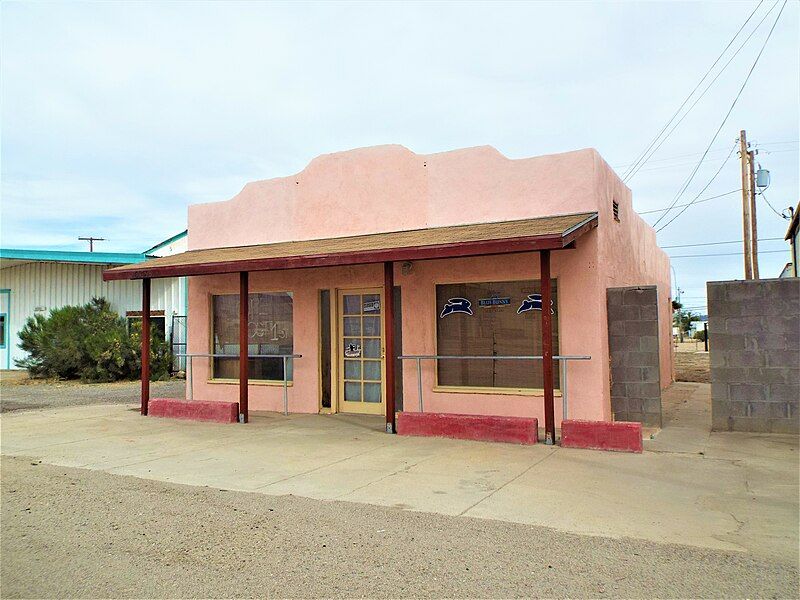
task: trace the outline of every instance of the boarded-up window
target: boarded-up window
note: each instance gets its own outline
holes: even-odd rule
[[[249,319],[248,326],[248,355],[280,355],[293,353],[293,300],[291,292],[250,293],[248,300]],[[213,353],[228,355],[232,357],[214,357],[213,362],[213,378],[239,379],[239,295],[219,295],[212,298]],[[248,359],[248,375],[249,379],[283,381],[283,360],[279,358],[260,357]],[[292,380],[291,366],[293,361],[287,360],[288,368],[287,379]]]
[[[461,356],[538,356],[542,355],[541,320],[541,281],[510,281],[499,282],[450,284],[436,285],[437,309],[437,354]],[[442,360],[437,361],[438,385],[445,386],[492,388],[539,389],[543,387],[542,360]],[[553,317],[553,351],[556,356],[559,348],[556,280],[552,280],[552,304],[549,308]],[[559,385],[558,369],[555,368],[555,384]]]

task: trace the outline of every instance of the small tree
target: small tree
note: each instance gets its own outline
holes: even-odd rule
[[[15,361],[18,367],[26,368],[33,377],[52,377],[62,379],[79,379],[89,382],[105,382],[139,377],[141,372],[140,347],[141,325],[135,326],[129,332],[125,320],[118,315],[105,298],[94,298],[84,306],[69,306],[52,310],[47,318],[39,314],[29,319],[20,333],[20,348],[29,354],[26,358]],[[172,359],[170,350],[162,335],[153,327],[151,331],[151,378],[162,379],[168,378]]]
[[[680,341],[682,342],[684,334],[688,334],[692,322],[700,321],[700,316],[690,311],[680,308],[675,311],[673,323],[678,328]]]

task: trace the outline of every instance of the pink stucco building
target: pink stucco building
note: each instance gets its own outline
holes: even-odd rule
[[[672,382],[669,258],[658,248],[654,231],[632,209],[631,192],[593,148],[512,161],[488,145],[425,156],[393,144],[319,156],[297,175],[249,183],[232,200],[189,206],[189,252],[106,271],[108,280],[189,275],[189,353],[215,355],[194,358],[191,397],[201,400],[240,402],[240,410],[280,411],[284,408],[284,374],[289,412],[349,412],[385,415],[391,429],[395,411],[419,411],[421,387],[426,412],[529,417],[559,427],[561,369],[567,368],[569,418],[612,421],[609,341],[606,289],[630,286],[658,286],[659,386]],[[415,356],[485,356],[481,359],[419,359]],[[592,358],[563,362],[551,356],[587,356]],[[558,406],[551,418],[545,410],[553,395]],[[243,371],[239,356],[248,352],[248,371]],[[239,327],[240,310],[247,318],[247,332]],[[541,358],[504,360],[508,356],[545,356]],[[240,303],[241,290],[247,291],[248,303]]]

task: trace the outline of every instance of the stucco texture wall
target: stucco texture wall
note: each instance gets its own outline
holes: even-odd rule
[[[654,232],[631,210],[630,193],[593,149],[511,161],[490,146],[419,156],[400,146],[379,146],[317,157],[298,175],[248,184],[233,200],[189,207],[189,248],[194,249],[268,243],[595,211],[600,213],[599,227],[578,240],[575,248],[552,252],[552,273],[558,280],[561,353],[590,354],[593,360],[569,365],[570,418],[608,420],[611,416],[605,288],[623,285],[657,284],[666,309],[669,296],[669,266],[664,254],[656,248]],[[461,259],[417,261],[407,276],[395,264],[395,284],[402,288],[404,354],[432,354],[435,350],[435,283],[539,279],[539,258],[537,252]],[[317,355],[318,323],[317,290],[382,286],[382,264],[344,268],[312,269],[251,274],[250,291],[294,291],[295,352],[305,355],[295,366],[295,380],[290,393],[290,410],[316,413],[319,401]],[[431,362],[423,368],[426,411],[543,417],[542,396],[434,392],[434,368]],[[238,293],[237,276],[192,277],[190,283],[190,351],[209,351],[209,299],[211,293]],[[195,369],[195,399],[237,400],[237,385],[205,383],[209,367],[198,362]],[[258,385],[251,387],[251,409],[280,410],[282,389]],[[404,409],[417,410],[416,375],[413,363],[404,368]],[[617,224],[611,214],[611,197],[620,198],[624,218]],[[671,355],[663,357],[662,385],[671,378]],[[669,312],[665,313],[664,346],[669,353]]]

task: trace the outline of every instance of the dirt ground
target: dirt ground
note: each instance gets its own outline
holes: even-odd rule
[[[31,380],[17,372],[4,371],[0,377],[0,413],[24,410],[95,404],[118,404],[139,403],[141,386],[139,381],[130,381],[100,384],[85,384],[75,381]],[[184,397],[185,381],[180,379],[151,382],[151,396],[156,397]]]
[[[460,597],[732,597],[793,598],[799,595],[797,568],[742,554],[634,540],[574,535],[540,527],[287,496],[270,496],[150,481],[92,471],[51,466],[27,459],[2,457],[1,595],[5,597]]]
[[[692,341],[685,342],[675,345],[674,359],[675,377],[676,381],[704,383],[710,383],[710,358],[708,353],[703,351],[704,347],[702,342]]]

